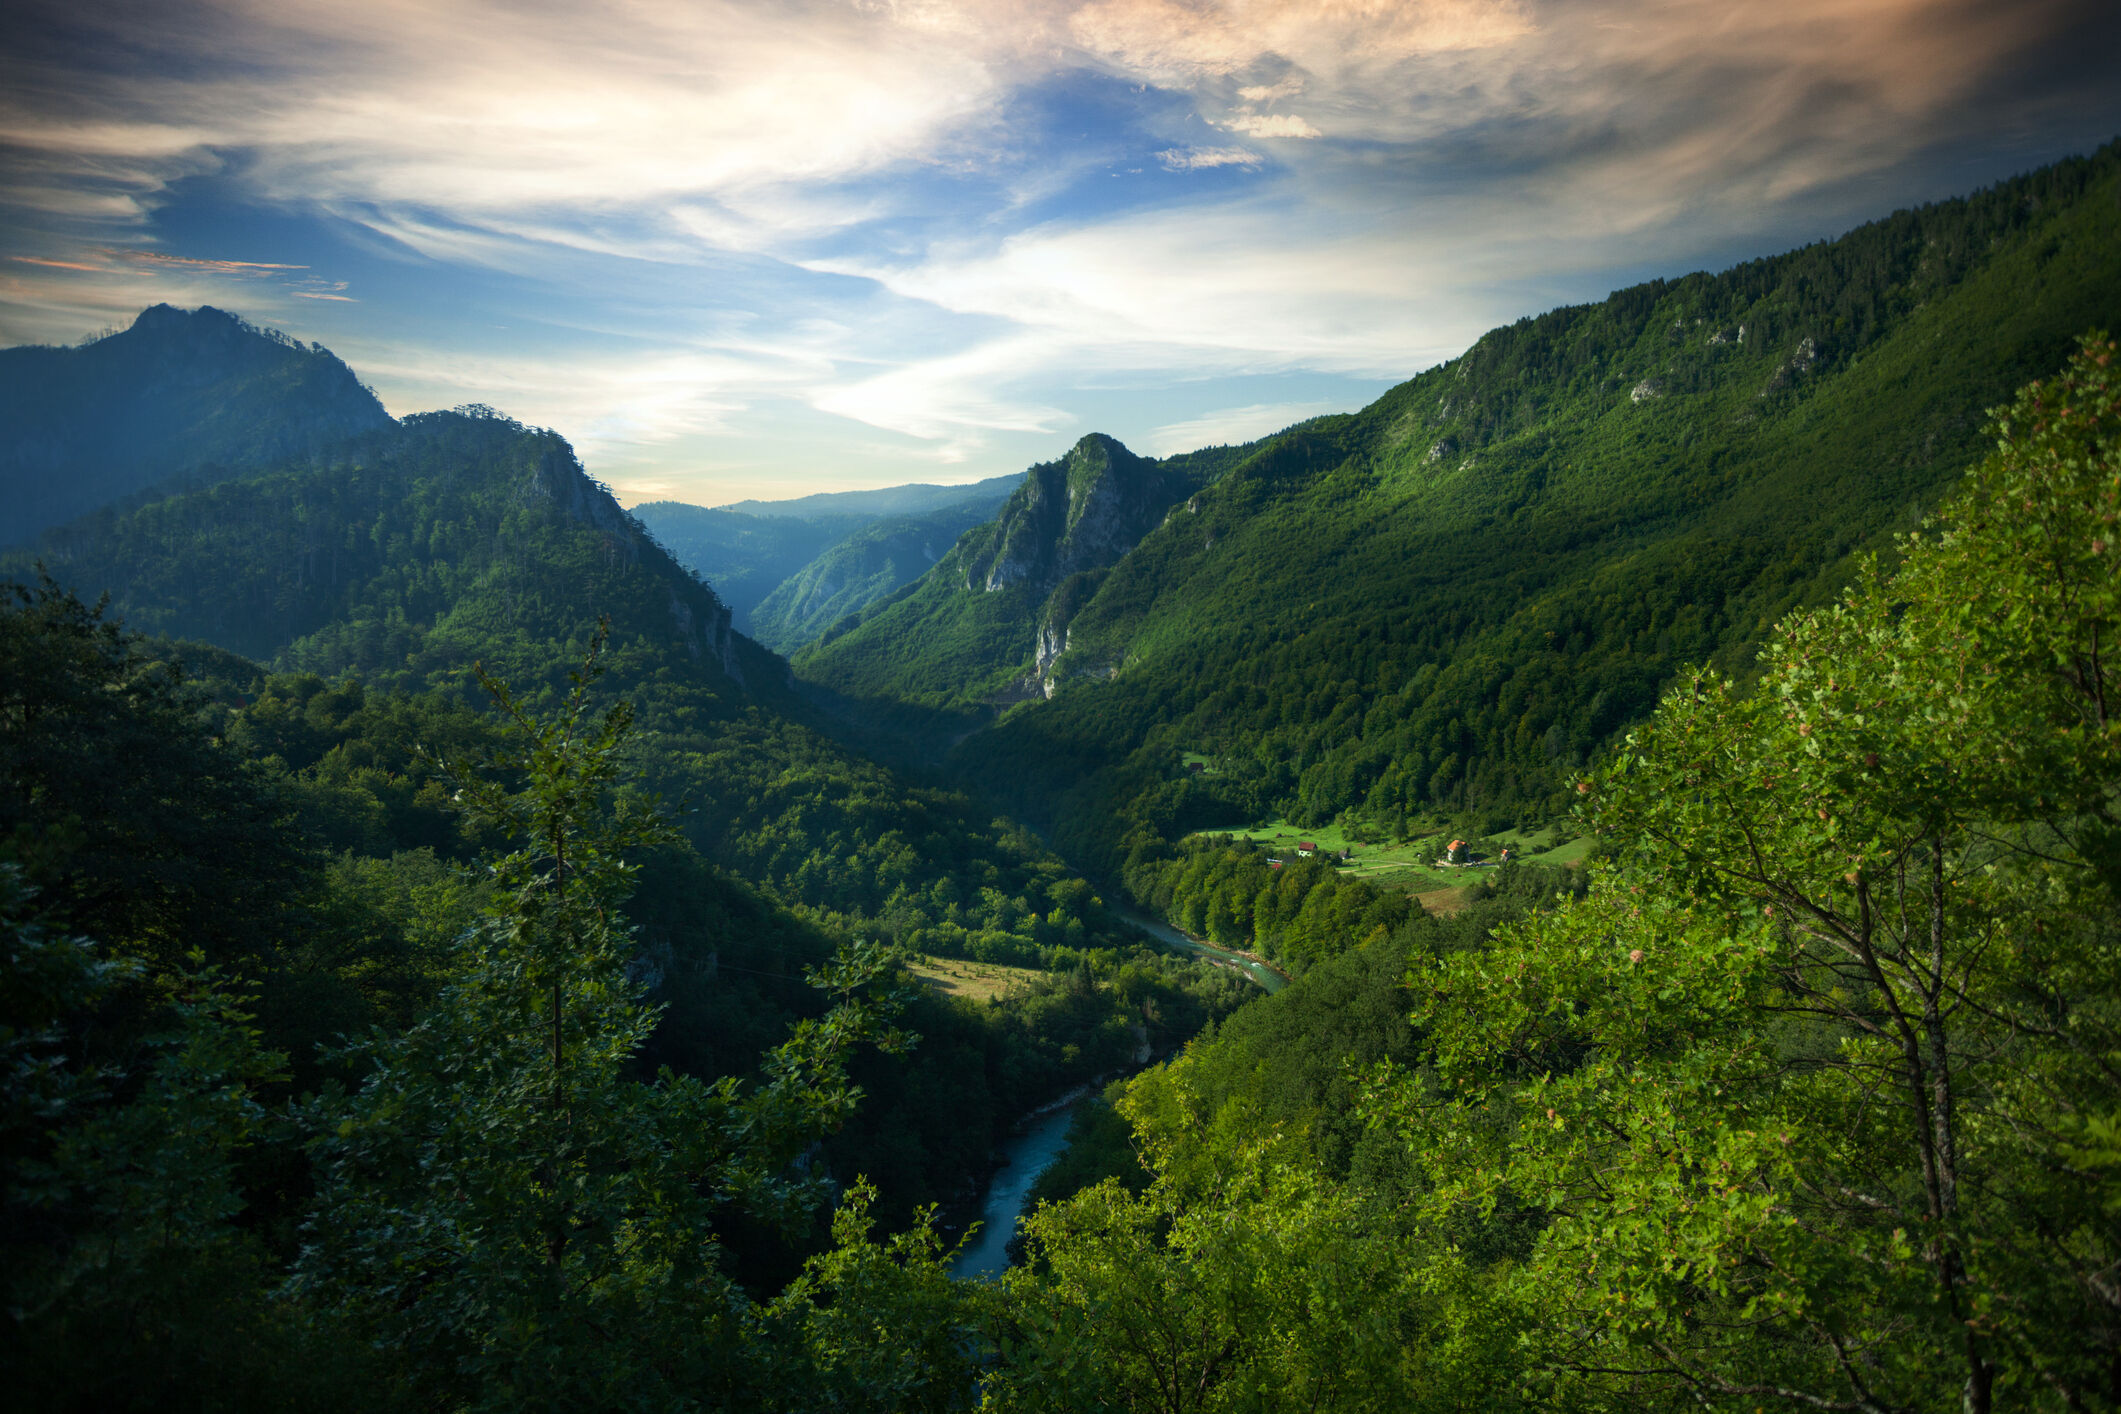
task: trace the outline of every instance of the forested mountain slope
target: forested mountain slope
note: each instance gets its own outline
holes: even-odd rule
[[[1316,420],[1262,444],[1084,588],[1046,679],[1062,689],[962,743],[954,763],[1088,860],[1117,866],[1119,839],[1139,826],[1153,837],[1283,810],[1310,824],[1350,811],[1389,830],[1440,816],[1483,831],[1557,810],[1575,773],[1686,663],[1712,660],[1739,670],[1778,614],[1840,581],[1850,553],[1914,523],[1980,451],[1980,411],[2060,362],[2082,330],[2121,323],[2121,149],[2112,146],[1969,197],[1904,212],[1831,241],[1710,275],[1655,282],[1490,332],[1463,356],[1400,386],[1360,413]],[[800,672],[837,687],[963,703],[994,692],[996,677],[955,628],[961,569],[943,565],[890,609],[890,637],[852,633],[799,660]],[[1213,753],[1219,771],[1188,778],[1185,750]]]
[[[352,672],[372,690],[464,692],[474,661],[537,697],[558,687],[601,616],[610,619],[609,687],[637,701],[652,741],[642,766],[661,789],[688,807],[688,835],[703,853],[827,924],[903,940],[925,949],[1036,962],[1048,948],[1116,939],[1091,891],[1030,837],[945,792],[915,789],[807,727],[784,662],[732,629],[728,608],[673,560],[584,472],[559,436],[482,411],[417,415],[330,456],[233,479],[68,524],[0,563],[22,579],[38,564],[87,598],[106,592],[131,626],[170,638],[203,640],[292,672],[328,677]]]
[[[984,701],[1013,701],[1049,692],[1050,669],[1067,644],[1072,617],[1096,594],[1105,574],[1180,502],[1238,458],[1235,449],[1222,448],[1161,461],[1143,459],[1102,433],[1085,436],[1062,460],[1032,467],[993,521],[973,528],[927,574],[904,592],[833,628],[824,640],[799,657],[804,676],[838,693],[857,698],[890,698],[942,706]]]
[[[92,515],[51,531],[10,560],[18,571],[33,558],[83,593],[108,592],[133,628],[163,636],[206,640],[241,654],[323,674],[352,670],[373,682],[425,686],[482,659],[503,673],[542,673],[564,658],[600,614],[611,616],[620,641],[651,653],[672,652],[700,665],[702,681],[725,693],[748,678],[770,685],[783,675],[776,661],[732,632],[728,608],[671,560],[581,467],[564,440],[480,408],[418,415],[321,457]]]
[[[1095,891],[1030,834],[954,793],[910,784],[813,730],[783,661],[732,629],[730,611],[583,471],[564,439],[482,409],[417,415],[323,455],[90,515],[0,559],[0,574],[32,582],[38,565],[87,600],[104,593],[131,627],[192,644],[173,651],[209,673],[224,710],[215,732],[277,782],[290,838],[344,858],[332,887],[381,917],[321,951],[353,957],[422,911],[484,841],[460,833],[433,752],[476,757],[492,739],[473,665],[508,683],[534,711],[558,700],[604,619],[600,702],[630,702],[638,723],[627,770],[668,802],[683,839],[654,858],[629,915],[641,925],[639,967],[669,1011],[651,1052],[703,1075],[740,1067],[813,1006],[802,973],[851,937],[1070,973],[1094,953],[1108,976],[1128,966],[1137,939],[1109,916]],[[1055,984],[986,1010],[925,1002],[917,1013],[936,1046],[905,1061],[865,1061],[862,1083],[901,1099],[889,1113],[862,1115],[826,1148],[828,1158],[880,1181],[887,1212],[964,1195],[1006,1124],[1063,1088],[1125,1063],[1146,1039],[1170,1046],[1244,987],[1195,963],[1138,965],[1128,987]],[[270,993],[274,1034],[298,1053],[363,1018],[329,977]]]
[[[2121,349],[2102,336],[1988,422],[1994,449],[1883,569],[1780,621],[1747,682],[1694,667],[1580,793],[1605,857],[1565,892],[1537,865],[1497,870],[1490,897],[1339,956],[1113,1094],[1121,1123],[1086,1133],[1073,1182],[1113,1176],[1028,1221],[1027,1262],[1008,1287],[1030,1312],[1010,1325],[986,1397],[1003,1408],[1159,1408],[1168,1389],[1209,1390],[1200,1407],[1341,1409],[1653,1411],[2114,1409],[2121,1334],[2108,1276],[2120,1256],[2112,1053],[2121,1029],[2112,957],[2121,891],[2121,725],[2112,712],[2121,587],[2111,563],[2121,483]]]
[[[350,369],[327,351],[261,330],[210,306],[189,312],[161,304],[144,311],[127,330],[75,347],[28,346],[0,349],[0,546],[24,542],[42,530],[183,472],[206,481],[239,469],[315,452],[350,436],[390,425],[388,413]]]

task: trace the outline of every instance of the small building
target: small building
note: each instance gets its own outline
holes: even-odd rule
[[[1472,862],[1468,844],[1460,838],[1450,842],[1447,848],[1445,859],[1447,863],[1461,866]]]
[[[1297,852],[1300,857],[1307,858],[1315,857],[1319,849],[1314,842],[1302,841],[1297,844]]]

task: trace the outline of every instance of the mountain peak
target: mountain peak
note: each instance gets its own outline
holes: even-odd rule
[[[195,310],[189,310],[163,302],[145,308],[136,318],[128,331],[158,332],[164,329],[204,324],[218,324],[226,326],[239,326],[243,323],[237,317],[210,305],[201,305]]]

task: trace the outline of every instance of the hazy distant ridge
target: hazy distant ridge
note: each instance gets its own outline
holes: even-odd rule
[[[211,481],[236,471],[309,455],[393,423],[381,404],[346,365],[319,345],[305,345],[208,306],[189,312],[164,304],[148,308],[124,331],[75,347],[25,346],[0,350],[0,544],[24,543],[41,531],[182,474]]]
[[[807,518],[830,515],[919,515],[970,500],[990,499],[997,504],[1013,491],[1025,473],[1012,473],[967,484],[943,485],[916,483],[864,491],[821,493],[783,501],[746,500],[715,508],[754,516]]]

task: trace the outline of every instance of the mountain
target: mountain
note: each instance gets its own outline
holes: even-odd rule
[[[1091,433],[1060,460],[1032,467],[993,520],[973,528],[913,586],[838,626],[798,660],[805,677],[842,695],[948,705],[968,699],[1006,701],[1053,692],[1053,665],[1069,645],[1071,619],[1096,595],[1104,573],[1241,452],[1223,449],[1160,461],[1141,458],[1110,437]],[[1107,671],[1109,663],[1078,670]]]
[[[1020,482],[1022,474],[1010,474],[961,485],[909,484],[873,490],[816,494],[782,501],[745,500],[718,509],[756,516],[806,518],[842,515],[857,515],[874,518],[890,515],[919,515],[969,501],[982,501],[999,505]]]
[[[697,666],[700,682],[726,695],[746,684],[769,689],[786,675],[779,661],[733,631],[728,607],[671,559],[581,466],[563,439],[486,411],[421,414],[343,445],[331,455],[182,490],[123,510],[108,507],[52,531],[7,559],[20,572],[33,558],[86,595],[107,592],[134,628],[166,637],[200,639],[254,658],[321,673],[358,672],[370,681],[423,686],[481,659],[500,672],[543,674],[565,659],[599,614],[611,617],[621,651],[674,656]]]
[[[762,642],[784,653],[793,653],[818,638],[840,620],[886,598],[922,574],[946,554],[964,532],[993,516],[1000,502],[981,498],[919,515],[891,516],[875,521],[835,542],[779,585],[757,606],[749,631]]]
[[[1250,448],[1104,569],[1075,578],[1051,604],[1042,592],[1061,567],[1003,533],[968,542],[909,590],[796,659],[804,678],[845,695],[954,706],[1039,697],[958,745],[950,769],[1037,823],[1083,864],[1116,868],[1131,831],[1138,843],[1281,812],[1307,826],[1342,817],[1400,834],[1446,822],[1480,834],[1562,810],[1576,772],[1648,710],[1675,670],[1706,659],[1743,672],[1763,632],[1788,608],[1832,595],[1858,553],[1913,525],[1982,450],[1983,409],[2060,366],[2079,332],[2121,322],[2121,146],[1966,197],[1900,213],[1841,237],[1722,272],[1652,282],[1490,332],[1462,356],[1398,386],[1360,413],[1315,420]],[[1214,772],[1185,771],[1186,752],[1213,758]]]
[[[866,516],[847,514],[814,517],[766,516],[665,501],[637,505],[632,512],[677,561],[707,581],[730,608],[741,631],[752,632],[752,614],[762,600],[836,542],[870,522]]]
[[[350,436],[388,427],[391,417],[348,367],[319,346],[306,346],[208,306],[190,312],[159,304],[146,310],[124,331],[75,347],[24,346],[0,350],[0,513],[0,545],[27,542],[39,531],[182,474],[209,481],[230,472],[320,451]]]

